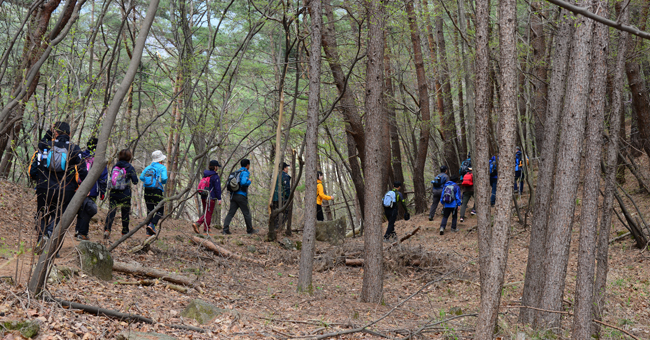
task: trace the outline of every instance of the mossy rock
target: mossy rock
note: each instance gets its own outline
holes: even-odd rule
[[[82,241],[75,247],[79,250],[80,258],[80,266],[83,272],[87,274],[106,281],[112,281],[113,260],[110,253],[103,245],[87,241]]]
[[[332,245],[340,245],[345,239],[345,231],[347,226],[346,217],[342,217],[332,221],[318,221],[316,224],[316,231],[315,236],[316,240],[323,242],[327,242]]]
[[[195,299],[181,312],[181,316],[192,319],[196,320],[200,324],[206,324],[214,320],[218,316],[224,313],[230,312],[230,310],[224,309],[219,308],[200,299]]]
[[[39,333],[40,329],[40,323],[36,321],[27,320],[23,321],[4,321],[0,323],[3,328],[7,330],[14,330],[19,331],[22,336],[26,338],[33,338]]]
[[[452,307],[449,311],[450,314],[455,315],[462,315],[463,313],[462,308],[458,307]]]

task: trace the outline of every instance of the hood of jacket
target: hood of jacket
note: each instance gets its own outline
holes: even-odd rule
[[[120,160],[121,161],[118,161],[115,165],[115,166],[126,169],[127,168],[131,165],[130,164],[129,162]]]
[[[217,174],[215,171],[209,170],[204,170],[203,175],[203,177],[209,177],[214,175]]]

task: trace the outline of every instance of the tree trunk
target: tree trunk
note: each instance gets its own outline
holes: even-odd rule
[[[581,152],[585,127],[588,92],[590,77],[591,45],[594,21],[583,17],[577,17],[572,47],[561,126],[563,127],[556,158],[563,161],[557,163],[557,169],[554,181],[554,188],[562,188],[562,190],[556,190],[550,212],[546,245],[546,255],[544,265],[544,286],[541,296],[541,309],[560,311],[562,306],[562,301],[571,235],[571,229],[576,202],[575,198],[579,183],[576,178],[580,172]],[[561,313],[541,312],[536,321],[536,325],[544,328],[559,327]],[[591,7],[589,0],[580,1],[580,6]]]
[[[645,82],[641,73],[639,63],[634,59],[628,59],[625,65],[625,69],[631,93],[632,93],[632,102],[636,120],[639,131],[639,139],[644,150],[647,155],[650,155],[650,97]]]
[[[548,103],[545,118],[545,127],[542,145],[539,166],[537,188],[535,196],[534,218],[532,223],[528,257],[522,300],[522,305],[539,308],[541,292],[544,277],[542,267],[545,254],[545,245],[549,204],[553,189],[553,181],[555,170],[557,143],[557,139],[559,131],[559,120],[566,81],[571,39],[573,34],[572,21],[567,10],[562,10],[560,16],[562,20],[557,31],[554,45],[555,55],[551,77]],[[532,324],[536,314],[534,310],[522,307],[519,312],[519,322],[525,324]]]
[[[534,63],[532,72],[536,77],[531,77],[534,93],[533,92],[532,114],[534,118],[535,135],[537,140],[537,154],[541,153],[543,146],[545,118],[547,110],[547,105],[548,87],[546,83],[548,70],[547,66],[548,64],[544,31],[544,27],[540,13],[533,13],[530,18],[530,33],[531,45],[533,52],[533,61]],[[542,11],[542,2],[539,1],[532,4],[534,11]]]
[[[321,59],[321,37],[322,21],[321,0],[310,0],[309,5],[311,24],[310,29],[311,43],[309,59],[309,86],[308,107],[307,128],[305,137],[306,141],[305,150],[306,154],[305,217],[299,272],[298,291],[313,293],[312,279],[313,259],[315,245],[316,203],[317,189],[317,137],[319,117],[320,87]]]
[[[465,80],[465,89],[467,109],[468,132],[470,136],[475,136],[478,132],[474,131],[480,127],[474,123],[479,121],[475,117],[475,101],[474,84],[471,80],[471,74],[477,74],[481,71],[478,70],[478,62],[472,70],[472,66],[469,62],[470,58],[462,57]],[[460,32],[463,37],[467,37],[467,31],[464,4],[464,0],[457,0],[458,8],[458,21]],[[461,55],[464,56],[469,52],[469,47],[467,41],[461,38]],[[474,139],[470,138],[470,152],[474,153],[476,145]],[[480,124],[485,124],[485,119]],[[476,100],[478,100],[478,94],[476,94]],[[490,35],[489,34],[486,30],[486,35]],[[488,0],[480,0],[483,1],[490,1]],[[478,15],[476,20],[478,21]]]
[[[416,213],[423,213],[427,210],[428,202],[426,198],[426,190],[424,182],[424,169],[426,160],[430,134],[430,107],[427,81],[424,69],[424,65],[421,47],[420,35],[413,6],[413,0],[406,0],[405,3],[408,17],[411,40],[413,47],[418,90],[418,96],[421,120],[420,127],[420,133],[413,173],[413,179],[415,195],[415,207]]]
[[[366,185],[365,191],[364,250],[364,269],[361,302],[380,303],[383,295],[383,260],[382,231],[383,211],[381,201],[382,192],[381,171],[383,162],[381,149],[382,145],[383,128],[382,123],[385,118],[382,100],[383,90],[383,68],[385,11],[382,1],[378,0],[371,0],[366,2],[368,25],[366,88],[365,109],[367,122],[366,161],[364,166]]]
[[[589,96],[589,109],[587,119],[585,163],[584,168],[584,181],[582,210],[580,215],[581,225],[579,240],[578,263],[576,285],[572,340],[590,339],[592,319],[592,303],[595,267],[596,240],[598,219],[598,202],[600,195],[600,165],[602,157],[602,140],[604,119],[607,76],[608,36],[608,27],[602,24],[596,24],[592,46],[592,60],[593,70],[591,76],[591,88]],[[600,16],[607,17],[607,3],[603,0],[597,8]]]

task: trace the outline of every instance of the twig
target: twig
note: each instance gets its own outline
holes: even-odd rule
[[[394,242],[388,246],[386,250],[389,250],[394,246],[401,243],[406,240],[413,236],[420,230],[421,226],[419,226],[414,229],[414,230],[400,238],[399,241]]]
[[[624,333],[632,338],[636,340],[640,340],[639,338],[624,330],[620,328],[606,323],[598,320],[597,319],[593,319],[592,321],[603,325],[620,331]]]
[[[410,339],[414,336],[420,333],[425,329],[444,323],[457,319],[465,317],[470,317],[468,316],[476,317],[479,315],[475,313],[473,314],[465,314],[459,315],[439,321],[432,324],[429,324],[430,321],[421,327],[416,331],[412,333],[407,337],[404,339]]]
[[[616,241],[624,238],[629,236],[631,233],[629,232],[627,232],[623,234],[610,240],[609,243],[610,244]]]
[[[566,311],[556,311],[538,308],[530,306],[520,305],[522,306],[503,306],[506,308],[526,308],[544,312],[552,313],[565,314],[572,316],[572,315],[570,312]]]

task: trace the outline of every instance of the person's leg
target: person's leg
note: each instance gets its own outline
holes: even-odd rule
[[[84,203],[78,212],[76,232],[77,232],[79,236],[87,237],[89,230],[89,224],[92,217],[96,214],[96,209],[94,214],[92,214],[88,210],[86,205],[91,203]],[[89,197],[88,199],[92,200],[93,203],[95,203],[96,199],[95,197]]]
[[[207,199],[206,205],[205,207],[206,211],[204,215],[204,231],[208,232],[210,231],[210,227],[212,215],[215,207],[216,202],[215,200]]]
[[[384,212],[386,217],[388,221],[388,225],[384,236],[384,239],[388,239],[387,240],[395,234],[394,227],[395,221],[397,216],[396,216],[395,212],[396,208],[394,208],[384,207]]]
[[[518,190],[518,185],[519,179],[521,175],[521,171],[519,170],[520,171],[515,171],[514,188],[514,192],[517,192]]]
[[[225,218],[222,233],[226,234],[230,234],[229,227],[230,223],[236,212],[237,212],[238,206],[237,202],[233,199],[234,197],[230,199],[230,205],[228,213]]]
[[[491,190],[491,194],[490,203],[492,207],[493,205],[494,207],[496,198],[497,180],[495,179],[491,179],[490,181],[492,192]]]
[[[121,200],[120,207],[121,211],[122,229],[122,235],[128,234],[129,230],[130,219],[131,203],[131,197],[129,196]]]
[[[207,211],[206,208],[206,198],[201,198],[202,210],[200,211],[204,212],[199,216],[199,219],[194,224],[200,227],[203,226],[204,230],[207,228],[204,224],[205,224],[205,219]]]
[[[452,210],[451,208],[443,208],[442,212],[443,214],[443,216],[440,227],[441,229],[441,233],[446,227],[447,221],[450,214],[451,214]]]
[[[433,201],[430,210],[429,215],[429,219],[432,220],[434,216],[437,209],[438,204],[439,204],[442,192],[443,191],[434,191],[432,197]]]
[[[117,211],[118,201],[117,203],[117,198],[113,197],[110,197],[109,202],[109,210],[107,214],[105,224],[104,231],[108,231],[109,233],[112,229],[112,225]]]
[[[45,230],[47,209],[47,201],[48,191],[45,189],[36,189],[37,201],[37,209],[35,219],[35,227],[38,234],[38,239],[40,240]]]
[[[324,221],[324,216],[322,206],[317,204],[317,221]]]
[[[524,173],[522,169],[522,171],[520,171],[519,182],[520,182],[519,187],[519,191],[520,195],[523,194],[525,178],[525,171]]]
[[[248,203],[248,199],[247,196],[241,195],[235,195],[238,202],[239,207],[243,214],[247,230],[247,233],[252,233],[256,230],[253,229],[252,223],[252,219]]]
[[[452,222],[451,227],[452,231],[457,231],[457,216],[458,208],[453,208],[452,213]]]
[[[152,211],[163,199],[163,191],[159,189],[154,189],[152,193],[152,197],[151,197],[153,208],[152,206]],[[156,213],[152,218],[151,223],[152,223],[154,227],[158,225],[159,220],[161,219],[164,214],[164,206],[162,206]]]
[[[471,196],[470,192],[466,192],[463,192],[461,209],[460,210],[460,218],[463,219],[465,218],[465,213],[469,200]]]

